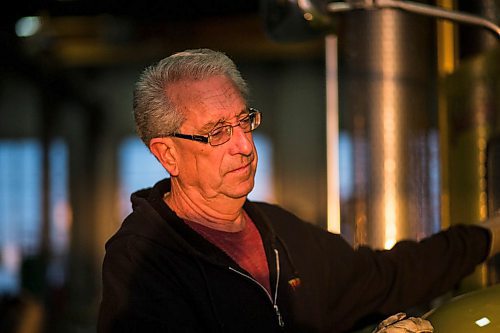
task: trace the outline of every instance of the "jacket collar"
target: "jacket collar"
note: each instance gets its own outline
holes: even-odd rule
[[[153,187],[140,190],[132,194],[131,200],[133,209],[133,213],[124,221],[122,228],[122,233],[132,233],[149,239],[161,245],[169,248],[188,252],[216,264],[233,267],[238,265],[230,257],[217,247],[208,241],[192,229],[168,207],[163,200],[163,195],[170,191],[171,185],[170,179],[166,178],[156,183]],[[243,208],[256,226],[261,236],[265,251],[271,268],[273,267],[275,242],[275,235],[269,220],[253,201],[246,200]]]

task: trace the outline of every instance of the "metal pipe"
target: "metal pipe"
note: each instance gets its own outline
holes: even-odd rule
[[[327,10],[330,14],[344,12],[356,9],[381,9],[385,8],[398,9],[409,12],[457,22],[467,24],[483,27],[494,33],[496,37],[500,39],[500,27],[493,22],[489,20],[479,16],[457,11],[445,9],[424,4],[407,1],[387,0],[352,0],[345,2],[332,2],[327,4]],[[307,6],[300,6],[303,1],[299,1],[298,4],[301,9],[306,12],[311,11],[312,5],[309,1],[305,1]]]
[[[418,14],[439,18],[472,25],[480,26],[490,30],[495,34],[497,38],[500,38],[500,27],[494,23],[482,17],[457,11],[449,10],[428,5],[406,1],[384,0],[375,0],[375,6],[379,8],[395,8]]]

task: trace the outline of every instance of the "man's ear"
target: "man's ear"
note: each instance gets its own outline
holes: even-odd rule
[[[154,138],[150,141],[149,146],[150,150],[157,159],[168,172],[172,176],[178,176],[178,165],[177,160],[178,156],[177,151],[173,142],[170,138]]]

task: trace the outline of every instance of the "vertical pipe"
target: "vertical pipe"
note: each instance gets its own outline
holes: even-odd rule
[[[441,228],[445,229],[451,225],[450,216],[449,171],[448,173],[449,166],[448,145],[446,144],[449,130],[448,125],[448,116],[446,99],[442,88],[438,88],[438,113],[440,148],[441,186]],[[456,23],[444,20],[437,20],[437,58],[438,74],[441,81],[455,70],[457,65],[457,45],[456,41],[457,31]],[[437,6],[451,10],[455,9],[453,0],[437,0]]]
[[[340,233],[340,196],[339,191],[340,187],[339,174],[339,138],[338,109],[338,76],[337,53],[337,37],[334,35],[327,35],[325,41],[326,79],[326,103],[327,111],[326,120],[327,126],[326,130],[327,142],[327,230],[334,233]]]

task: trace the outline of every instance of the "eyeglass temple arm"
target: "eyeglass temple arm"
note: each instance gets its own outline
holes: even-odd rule
[[[171,135],[178,138],[188,139],[204,143],[208,143],[209,142],[208,138],[203,136],[197,135],[191,135],[185,134],[175,133]]]

